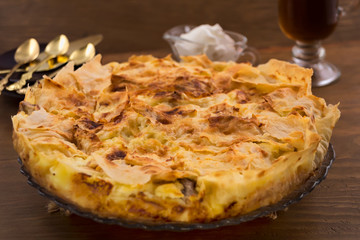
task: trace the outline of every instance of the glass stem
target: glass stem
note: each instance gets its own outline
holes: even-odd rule
[[[317,41],[308,43],[298,41],[297,40],[295,45],[292,49],[292,53],[293,61],[297,64],[304,67],[310,67],[310,66],[319,62],[323,60],[325,56],[325,50],[321,45],[321,41]]]

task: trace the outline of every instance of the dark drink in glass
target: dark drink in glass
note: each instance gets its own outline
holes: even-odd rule
[[[304,67],[312,68],[314,72],[312,79],[312,85],[317,87],[327,85],[337,80],[341,74],[339,70],[332,64],[324,61],[325,54],[325,50],[321,45],[320,41],[331,35],[335,28],[339,19],[340,11],[338,5],[338,0],[278,0],[278,10],[279,24],[282,31],[288,38],[296,41],[296,43],[292,50],[293,61],[297,64]]]
[[[338,0],[279,0],[279,24],[281,29],[288,38],[305,42],[311,42],[324,39],[331,35],[335,28],[339,19]]]

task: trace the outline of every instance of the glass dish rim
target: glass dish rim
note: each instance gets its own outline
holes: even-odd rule
[[[174,41],[178,40],[187,42],[199,45],[205,45],[202,43],[187,39],[184,38],[179,35],[180,36],[173,34],[170,33],[176,29],[180,28],[180,29],[188,27],[190,30],[198,26],[188,24],[184,24],[182,25],[178,25],[165,31],[163,35],[163,39],[168,40]],[[224,29],[223,31],[229,35],[235,42],[235,45],[238,46],[245,47],[247,46],[248,38],[244,35],[240,33]],[[240,38],[243,40],[240,40],[234,39],[234,36],[236,36],[236,38]],[[207,44],[210,45],[215,45],[213,44]]]
[[[27,183],[36,189],[39,194],[47,198],[55,203],[60,207],[71,212],[73,214],[96,221],[100,223],[120,226],[133,229],[154,230],[184,231],[213,229],[225,226],[233,226],[259,218],[267,216],[271,214],[285,209],[291,205],[298,202],[311,192],[311,191],[325,179],[336,157],[333,145],[329,143],[328,149],[321,164],[308,179],[295,190],[278,202],[255,210],[246,214],[205,223],[191,223],[173,222],[163,223],[146,221],[137,221],[119,218],[106,218],[98,216],[90,212],[84,211],[72,204],[67,202],[59,197],[50,193],[44,188],[37,183],[26,169],[19,157],[17,161],[21,164],[20,171],[27,179]]]

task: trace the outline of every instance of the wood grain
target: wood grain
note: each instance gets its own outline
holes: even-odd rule
[[[327,50],[327,59],[337,65],[342,70],[342,78],[336,83],[326,87],[314,89],[315,94],[334,104],[340,102],[341,118],[334,130],[332,140],[337,157],[326,179],[313,192],[298,203],[291,206],[287,211],[278,213],[277,219],[263,218],[235,226],[221,228],[216,230],[181,232],[153,232],[102,224],[74,215],[49,214],[46,210],[47,200],[26,184],[26,178],[20,174],[16,153],[12,147],[11,137],[12,127],[10,117],[17,112],[19,100],[6,96],[0,96],[0,145],[0,239],[162,239],[335,239],[359,239],[360,233],[360,100],[360,67],[360,32],[358,28],[360,21],[359,13],[355,12],[342,19],[335,33],[323,43]],[[135,0],[117,1],[113,0],[100,2],[80,0],[76,1],[12,0],[14,1],[0,1],[0,52],[15,47],[27,37],[34,36],[41,41],[47,41],[57,34],[66,32],[72,39],[92,33],[103,33],[106,39],[99,47],[99,51],[104,54],[103,63],[115,60],[122,61],[135,53],[151,53],[160,57],[169,53],[169,49],[160,36],[165,30],[175,25],[185,23],[201,24],[218,22],[228,29],[243,32],[249,37],[250,45],[258,48],[264,62],[271,58],[289,60],[292,42],[283,36],[277,26],[276,11],[276,2],[264,0],[253,1],[247,0],[203,1],[171,1],[161,0],[145,1]]]
[[[277,5],[275,0],[259,0],[255,1],[249,0],[184,0],[180,1],[156,0],[147,1],[139,0],[108,0],[104,3],[97,0],[79,0],[73,1],[53,0],[49,1],[41,0],[14,0],[10,1],[0,1],[0,32],[2,36],[0,40],[0,53],[12,48],[15,48],[27,38],[32,37],[43,43],[47,42],[60,33],[64,33],[72,40],[94,33],[101,33],[105,36],[103,43],[98,46],[99,52],[106,53],[136,51],[168,48],[167,44],[162,38],[162,34],[173,26],[181,24],[192,24],[197,25],[205,23],[213,24],[218,22],[226,29],[240,32],[248,37],[250,45],[257,48],[272,46],[290,45],[291,41],[284,37],[277,24]],[[341,20],[336,31],[327,41],[343,41],[360,39],[360,20],[357,16],[357,12],[353,12]]]

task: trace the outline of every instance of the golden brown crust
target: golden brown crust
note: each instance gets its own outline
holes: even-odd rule
[[[134,56],[124,63],[112,63],[102,66],[98,57],[74,72],[70,63],[53,79],[46,77],[27,92],[25,99],[21,104],[19,113],[12,118],[14,129],[13,139],[14,145],[26,167],[37,182],[49,191],[81,208],[103,217],[117,217],[137,220],[199,222],[205,222],[245,213],[278,201],[310,176],[324,157],[333,128],[340,115],[337,106],[327,105],[324,100],[311,95],[311,71],[275,59],[256,68],[244,63],[212,62],[204,56],[185,57],[181,63],[174,62],[170,57],[159,59],[149,56]]]

